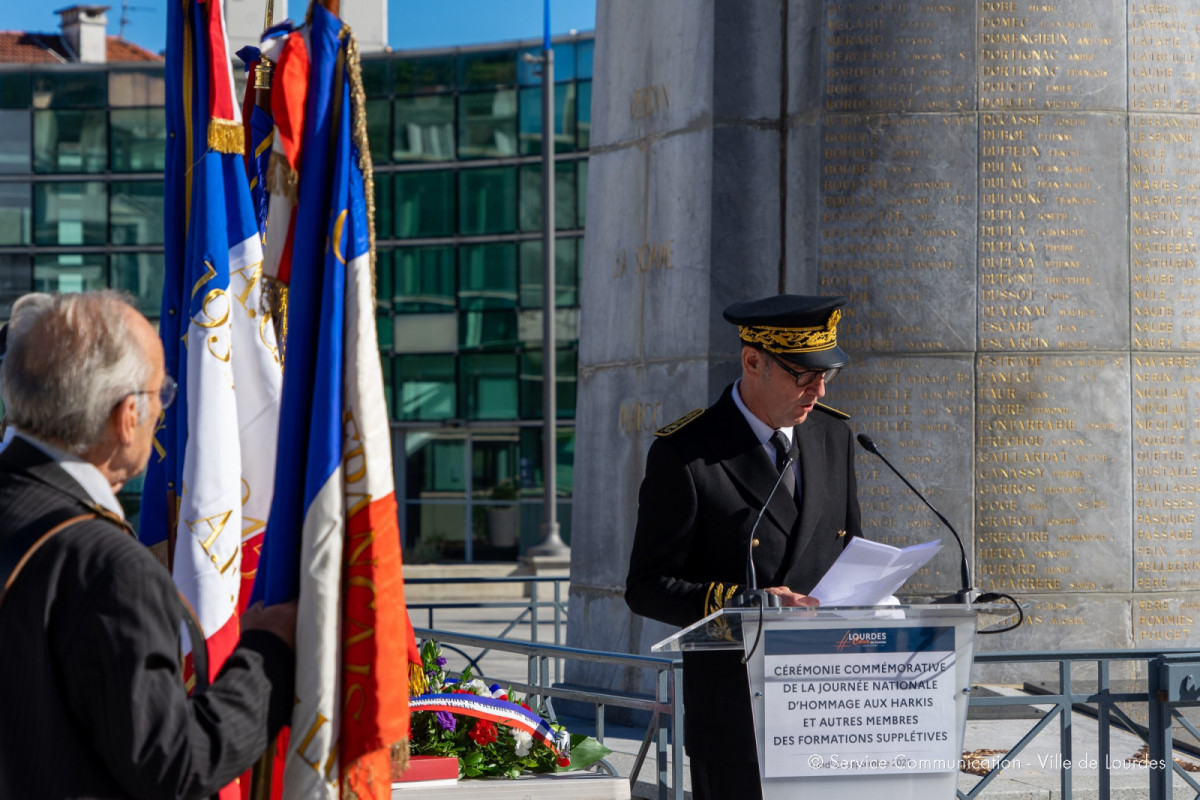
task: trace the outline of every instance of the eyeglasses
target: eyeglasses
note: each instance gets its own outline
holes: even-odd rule
[[[162,386],[158,392],[162,408],[165,409],[171,405],[177,395],[178,385],[175,379],[168,375],[164,379]],[[154,390],[140,390],[129,394],[134,396],[141,395],[154,394]]]
[[[841,367],[833,367],[823,370],[796,370],[790,367],[783,361],[768,351],[764,350],[767,355],[786,372],[795,379],[797,388],[804,388],[812,384],[819,378],[826,383],[832,381],[840,371]]]

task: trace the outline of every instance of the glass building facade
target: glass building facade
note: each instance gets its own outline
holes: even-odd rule
[[[546,485],[554,486],[563,538],[569,542],[574,448],[575,379],[591,103],[592,35],[555,39],[555,117],[556,341],[551,349],[543,343],[541,65],[524,56],[540,56],[540,43],[364,55],[363,71],[376,194],[378,335],[392,428],[397,496],[407,557],[413,560],[510,560],[539,541]],[[0,65],[0,319],[6,319],[14,299],[29,291],[75,291],[112,286],[129,292],[152,322],[158,320],[164,265],[162,224],[165,139],[163,64]],[[542,366],[548,352],[557,364],[558,474],[548,481],[542,468]],[[135,504],[139,486],[130,485],[127,500]]]

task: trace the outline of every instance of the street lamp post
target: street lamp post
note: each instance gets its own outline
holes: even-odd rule
[[[540,60],[542,67],[542,186],[543,221],[543,462],[544,508],[541,542],[527,552],[530,557],[567,558],[571,552],[561,539],[557,517],[557,461],[556,342],[555,319],[556,296],[555,211],[554,58],[550,34],[549,0],[545,0],[543,48]]]

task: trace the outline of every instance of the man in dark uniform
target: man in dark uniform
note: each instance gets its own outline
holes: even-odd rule
[[[201,630],[190,626],[192,644],[199,640],[197,689],[188,696],[180,667],[180,632],[187,613],[168,573],[133,536],[114,493],[146,467],[160,410],[174,398],[175,383],[165,374],[162,345],[150,324],[116,292],[54,296],[11,342],[0,376],[7,417],[17,425],[17,434],[0,458],[0,798],[197,798],[211,796],[253,764],[289,717],[293,704],[295,604],[250,608],[242,618],[243,637],[211,685],[206,686]]]
[[[753,561],[760,586],[786,606],[817,605],[808,595],[851,538],[860,534],[860,515],[853,464],[853,437],[841,414],[820,404],[827,384],[849,360],[835,338],[844,298],[781,295],[729,306],[723,316],[739,328],[742,376],[708,409],[695,411],[659,431],[647,458],[625,596],[634,613],[683,627],[721,609],[746,586],[746,559],[751,530],[765,503],[767,509],[754,535]],[[684,659],[685,738],[696,799],[725,800],[757,797],[760,781],[747,678],[740,652],[686,653]]]

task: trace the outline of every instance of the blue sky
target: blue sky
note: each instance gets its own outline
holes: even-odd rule
[[[389,45],[396,50],[536,38],[542,35],[543,0],[388,0]],[[124,32],[127,39],[157,53],[164,47],[165,36],[166,0],[128,0],[128,23]],[[52,11],[73,4],[72,0],[58,0],[54,3],[20,0],[0,0],[0,30],[57,31],[58,16]],[[592,30],[595,26],[595,0],[551,0],[551,30],[554,35],[572,30]],[[122,0],[102,0],[110,6],[108,32],[114,36],[119,32]],[[308,3],[297,0],[290,0],[289,11],[293,19],[303,18]],[[288,0],[276,0],[277,10]]]

